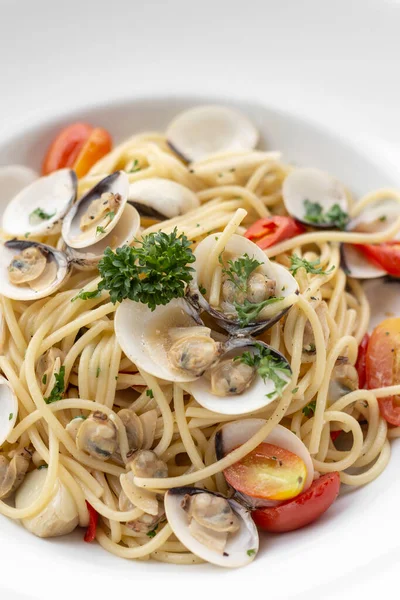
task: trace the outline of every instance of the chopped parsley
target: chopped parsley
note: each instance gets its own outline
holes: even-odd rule
[[[47,405],[48,404],[61,400],[63,396],[65,384],[64,385],[65,367],[61,365],[59,373],[54,373],[55,383],[49,397],[45,398],[44,399]]]
[[[99,297],[101,293],[101,290],[97,289],[93,291],[86,291],[82,290],[75,296],[71,299],[71,303],[78,299],[85,300],[86,300]]]
[[[14,415],[13,415],[12,411],[10,414],[9,412],[9,421],[11,421],[12,420]]]
[[[292,394],[296,394],[298,392],[299,388],[300,387],[295,387],[297,388],[292,389]]]
[[[285,298],[281,297],[273,297],[258,303],[253,303],[246,299],[243,304],[235,303],[235,308],[237,312],[240,325],[244,327],[248,326],[251,323],[255,322],[259,314],[264,307],[282,300]]]
[[[384,222],[387,220],[387,216],[385,215],[383,215],[379,217],[379,221]]]
[[[36,469],[40,470],[49,468],[48,467],[48,465],[46,464],[42,465],[41,465]]]
[[[112,221],[114,219],[115,215],[115,211],[110,211],[105,215],[109,217],[110,221]]]
[[[139,165],[139,161],[136,159],[135,159],[132,164],[131,169],[130,167],[129,173],[133,173],[137,172],[141,170],[141,167],[137,165]]]
[[[98,378],[100,374],[101,371],[100,367],[97,367],[96,372],[96,378]]]
[[[158,529],[158,523],[154,528],[154,529],[148,532],[147,533],[146,535],[150,538],[154,538],[156,535],[157,527]]]
[[[348,221],[348,214],[337,204],[332,205],[330,209],[324,213],[323,208],[319,202],[312,203],[307,198],[304,202],[305,213],[304,220],[312,224],[331,225],[340,229],[344,229]]]
[[[247,550],[247,555],[250,556],[254,556],[256,554],[256,550],[254,549],[251,549]]]
[[[44,374],[42,378],[42,382],[45,386],[47,382],[47,374]]]
[[[199,289],[200,293],[204,296],[205,295],[207,291],[205,287],[201,285],[200,284]]]
[[[316,407],[316,400],[312,401],[303,408],[302,411],[303,414],[308,417],[312,417],[314,415]]]
[[[308,261],[299,257],[298,255],[292,254],[290,258],[291,262],[291,266],[289,267],[289,271],[294,275],[296,275],[298,270],[301,268],[305,269],[307,273],[325,275],[329,274],[334,268],[334,265],[328,271],[324,271],[320,265],[320,260],[312,261]]]
[[[105,231],[104,227],[100,226],[97,226],[96,231],[96,235],[104,234],[105,232]]]
[[[31,232],[26,232],[24,235],[25,238],[28,238],[29,237]]]
[[[147,396],[152,399],[154,399],[154,395],[152,389],[147,389],[146,392],[146,396]]]
[[[52,218],[56,213],[57,212],[55,212],[51,214],[47,213],[42,209],[39,206],[38,208],[31,212],[29,216],[29,222],[30,224],[34,224],[41,220],[48,220]]]
[[[265,347],[260,344],[256,343],[255,346],[256,351],[253,353],[249,352],[245,352],[240,356],[236,357],[235,359],[251,367],[255,367],[258,373],[265,382],[267,379],[273,382],[275,386],[275,390],[265,395],[269,398],[276,396],[281,397],[288,382],[282,375],[286,376],[290,378],[291,374],[290,368],[287,362],[283,360],[277,355],[273,353],[270,349]]]
[[[308,347],[304,348],[303,349],[304,352],[312,354],[313,353],[315,353],[316,349],[316,347],[314,343],[310,343]]]

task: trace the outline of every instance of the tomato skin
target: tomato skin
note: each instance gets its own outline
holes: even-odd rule
[[[278,506],[260,509],[255,510],[252,514],[253,519],[258,527],[266,531],[278,533],[292,531],[300,528],[316,520],[328,509],[338,496],[340,485],[340,477],[338,472],[334,472],[323,475],[313,482],[310,488],[295,498],[283,503]]]
[[[86,503],[89,514],[89,524],[84,537],[84,542],[90,543],[94,541],[96,537],[96,533],[99,514],[91,505],[87,500]]]
[[[388,274],[398,277],[400,277],[400,242],[396,241],[390,241],[392,242],[387,242],[377,245],[358,245],[357,248],[373,263],[377,266],[387,271]]]
[[[400,383],[400,318],[391,318],[385,320],[376,327],[371,335],[367,350],[366,359],[366,380],[368,389],[390,386]],[[389,423],[396,426],[400,426],[400,406],[398,403],[398,396],[392,396],[384,398],[379,398],[378,401],[382,417]]]
[[[363,337],[359,345],[358,350],[357,361],[356,359],[355,367],[357,371],[359,379],[359,389],[363,389],[365,387],[366,379],[366,355],[370,337],[367,332]]]
[[[304,232],[305,228],[294,220],[293,218],[285,216],[270,216],[257,221],[245,232],[244,236],[257,244],[260,248],[265,249],[281,241],[291,238]]]
[[[112,139],[108,131],[102,128],[94,128],[86,142],[81,149],[79,154],[74,162],[73,167],[78,178],[80,178],[87,174],[93,165],[104,156],[110,152],[112,148]]]
[[[334,442],[342,432],[342,430],[334,430],[330,432],[330,436],[332,441]]]
[[[85,143],[88,139],[93,129],[94,128],[85,123],[74,123],[61,130],[49,147],[42,165],[42,174],[45,175],[62,168],[68,167],[72,168],[75,161]]]

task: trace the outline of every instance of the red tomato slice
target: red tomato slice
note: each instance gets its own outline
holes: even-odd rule
[[[342,430],[334,430],[330,432],[330,436],[332,441],[334,442],[342,432]]]
[[[400,382],[400,318],[391,318],[385,320],[376,327],[371,335],[368,346],[366,356],[366,376],[367,388],[371,389],[399,384]],[[390,396],[390,397],[378,399],[381,414],[388,423],[398,426],[400,425],[400,396]]]
[[[387,242],[377,245],[359,245],[357,246],[368,259],[377,266],[387,271],[387,273],[400,278],[400,242],[396,241],[390,241],[392,242]]]
[[[89,514],[89,524],[87,529],[85,533],[84,540],[85,542],[90,543],[95,540],[96,536],[97,525],[99,516],[98,513],[91,505],[87,500],[86,503]]]
[[[298,529],[318,519],[331,505],[335,500],[338,495],[340,487],[340,477],[338,472],[333,472],[322,476],[313,482],[310,488],[295,498],[278,506],[274,507],[259,509],[252,512],[252,516],[257,526],[269,532],[286,532]]]
[[[291,238],[304,232],[305,230],[303,226],[296,222],[293,218],[285,216],[273,216],[261,219],[255,222],[245,233],[245,237],[257,244],[260,248],[265,249],[281,241]]]
[[[110,152],[112,148],[112,139],[109,133],[104,128],[94,128],[85,144],[83,146],[73,165],[75,171],[78,178],[80,178],[87,174],[93,165],[104,156]]]
[[[367,332],[363,337],[359,345],[357,359],[355,365],[358,374],[359,382],[359,389],[363,389],[365,385],[366,381],[366,357],[369,340],[369,336]]]
[[[88,139],[94,128],[85,123],[74,123],[63,129],[59,133],[55,138],[48,149],[42,167],[42,174],[46,175],[61,168],[72,167],[82,148]]]
[[[257,448],[247,455],[243,459],[224,470],[225,478],[233,488],[251,497],[269,500],[284,500],[297,496],[304,487],[307,472],[305,464],[298,456],[287,450],[268,443],[261,443]]]

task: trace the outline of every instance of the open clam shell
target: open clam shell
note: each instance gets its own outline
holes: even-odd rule
[[[158,220],[163,220],[172,218],[186,213],[200,206],[199,200],[196,194],[188,188],[176,182],[162,178],[154,177],[136,181],[130,184],[128,202],[134,206],[142,216],[146,216]]]
[[[184,299],[176,299],[163,306],[158,306],[151,312],[147,305],[129,300],[124,300],[117,309],[115,319],[115,330],[118,341],[126,356],[139,368],[157,377],[169,381],[186,382],[195,380],[199,375],[191,375],[186,371],[174,367],[168,357],[168,351],[171,345],[168,332],[171,328],[188,327],[196,328],[203,325],[196,312]]]
[[[4,377],[0,375],[0,448],[4,442],[5,442],[15,425],[18,415],[18,401],[13,389],[12,389],[11,385]]]
[[[259,134],[256,128],[246,116],[234,109],[216,105],[206,105],[190,109],[178,115],[169,125],[166,132],[167,139],[171,147],[188,162],[202,159],[211,154],[239,150],[251,150],[257,145]]]
[[[29,185],[37,179],[38,175],[34,170],[22,165],[8,165],[6,166],[0,167],[0,189],[2,190],[0,208],[0,216],[2,217],[8,203],[11,200],[24,188]]]
[[[340,249],[341,251],[341,258],[342,266],[347,275],[353,278],[360,279],[373,279],[386,276],[387,272],[372,263],[357,247],[357,245],[346,244],[342,244]]]
[[[31,241],[19,240],[11,240],[0,246],[0,272],[1,294],[10,299],[25,301],[30,301],[40,299],[50,295],[59,289],[66,280],[70,273],[71,266],[69,260],[63,252],[56,250],[50,246]],[[9,276],[9,268],[13,260],[25,250],[30,248],[37,248],[46,260],[45,270],[37,280],[31,282],[31,285],[26,284],[18,285],[11,283]]]
[[[331,223],[315,222],[306,216],[306,208],[307,202],[319,204],[324,215],[337,204],[343,212],[348,213],[348,203],[345,189],[342,183],[327,173],[315,168],[297,168],[290,172],[283,182],[282,191],[283,199],[286,209],[291,216],[304,223],[316,228],[329,229],[335,226]]]
[[[269,379],[264,379],[255,371],[254,378],[248,387],[240,393],[224,396],[215,395],[212,391],[211,378],[206,374],[192,382],[185,384],[185,388],[195,399],[199,404],[210,411],[228,415],[243,415],[263,408],[277,399],[279,395],[275,392],[275,383]],[[279,352],[262,342],[253,340],[249,338],[241,338],[230,338],[225,345],[225,351],[216,367],[224,360],[239,357],[245,351],[254,354],[257,350],[257,345],[266,348],[281,361],[286,363],[288,371],[291,375],[291,368],[286,358]],[[284,379],[290,382],[290,374],[279,374]]]
[[[216,456],[219,461],[232,451],[246,442],[260,430],[260,428],[266,424],[266,420],[253,418],[239,420],[223,425],[216,435],[215,440],[215,444]],[[277,425],[263,441],[270,444],[286,449],[302,459],[306,467],[307,473],[305,483],[302,491],[306,491],[312,484],[314,477],[314,468],[311,456],[307,448],[301,440],[293,433],[282,425]],[[266,501],[251,497],[237,492],[237,497],[247,505],[252,508],[264,506],[268,506],[280,504],[282,502],[276,501]]]
[[[253,560],[258,551],[259,541],[257,529],[248,511],[233,499],[226,499],[238,520],[239,528],[236,532],[229,534],[224,551],[220,552],[207,546],[193,536],[189,528],[190,518],[182,505],[185,497],[191,497],[198,494],[210,494],[216,497],[225,498],[220,494],[195,487],[182,487],[169,489],[164,498],[166,516],[174,534],[185,547],[196,555],[208,562],[224,567],[232,568],[245,566]]]
[[[266,256],[263,250],[251,241],[240,235],[232,235],[225,247],[221,257],[229,256],[233,260],[246,255],[257,260],[262,264],[257,269],[268,278],[276,281],[276,294],[281,300],[264,308],[256,321],[250,323],[246,326],[242,326],[237,318],[228,315],[219,308],[211,306],[207,297],[207,289],[205,295],[201,291],[205,286],[205,277],[209,272],[209,258],[218,238],[218,234],[211,234],[198,245],[194,253],[196,260],[194,267],[193,279],[187,289],[187,298],[197,310],[209,313],[222,328],[232,334],[239,332],[246,333],[258,334],[269,328],[283,316],[296,301],[299,289],[296,281],[289,271],[281,265],[271,262]]]
[[[36,179],[13,197],[7,206],[2,218],[2,227],[9,235],[22,236],[28,233],[35,236],[60,233],[62,220],[76,198],[77,188],[77,180],[75,172],[69,169],[61,169],[49,175]]]
[[[132,206],[127,204],[124,209],[122,218],[118,222],[115,228],[106,236],[101,240],[91,246],[79,249],[66,246],[64,251],[77,269],[84,270],[89,270],[95,268],[103,256],[105,249],[109,247],[114,250],[125,245],[130,245],[135,239],[138,233],[140,226],[140,216],[137,210]]]
[[[128,199],[129,185],[129,180],[127,174],[123,171],[118,171],[103,179],[84,195],[70,210],[65,217],[62,226],[62,236],[67,245],[72,248],[85,248],[96,244],[108,235],[117,225],[122,216]],[[103,198],[104,206],[108,206],[107,195],[112,195],[117,201],[112,208],[107,209],[103,216],[99,205],[98,209],[99,219],[90,213],[94,202]],[[82,219],[87,219],[88,223],[85,225],[85,229],[82,229]],[[93,226],[89,227],[90,219],[93,219]]]

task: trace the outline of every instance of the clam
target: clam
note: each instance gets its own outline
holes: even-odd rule
[[[2,191],[2,200],[0,206],[0,216],[2,217],[3,214],[8,202],[24,188],[29,185],[38,178],[38,174],[34,170],[22,165],[10,165],[6,166],[0,167],[0,188]]]
[[[9,460],[4,456],[0,455],[0,499],[5,499],[11,496],[19,487],[24,479],[30,465],[32,453],[28,448],[23,448],[14,452],[10,460]]]
[[[206,105],[190,109],[178,115],[168,126],[166,134],[169,145],[185,160],[189,162],[205,158],[210,154],[244,150],[252,150],[257,144],[259,137],[258,131],[246,116],[234,109],[216,105]]]
[[[95,268],[103,256],[105,249],[109,247],[114,250],[125,245],[131,245],[136,237],[140,227],[140,217],[137,211],[134,207],[127,204],[123,210],[123,215],[114,228],[104,238],[90,246],[82,248],[73,248],[66,245],[65,252],[75,267],[81,270],[89,270]]]
[[[129,449],[130,451],[135,450],[142,448],[144,437],[143,425],[141,420],[139,416],[135,413],[133,409],[128,408],[126,409],[122,409],[117,413],[124,425],[126,430],[128,441]]]
[[[189,550],[204,560],[223,567],[239,567],[244,566],[252,561],[257,553],[259,545],[257,529],[248,511],[233,499],[228,499],[218,493],[192,487],[181,487],[168,490],[164,500],[166,515],[173,532],[182,544]]]
[[[282,188],[283,201],[286,209],[291,216],[308,225],[318,228],[331,228],[335,226],[334,216],[338,213],[343,213],[343,219],[347,219],[348,203],[345,188],[339,181],[327,173],[315,168],[296,168],[285,178]]]
[[[66,244],[72,248],[85,248],[95,245],[106,237],[116,227],[122,216],[128,199],[129,181],[127,174],[123,171],[118,171],[103,179],[83,196],[70,210],[65,217],[62,226],[62,236]]]
[[[147,514],[145,513],[137,519],[126,523],[127,527],[139,533],[148,533],[156,528],[159,524],[161,522],[165,520],[165,513],[164,506],[163,502],[158,502],[158,511],[156,515]],[[127,510],[125,507],[123,508],[120,507],[120,510]]]
[[[220,460],[232,451],[246,442],[259,431],[259,429],[267,422],[263,419],[247,419],[234,421],[223,426],[217,433],[215,439],[216,458]],[[296,435],[286,428],[281,425],[277,425],[264,440],[264,442],[289,451],[303,461],[306,470],[305,479],[302,483],[302,491],[307,490],[311,486],[314,476],[314,469],[312,460],[309,452],[305,445]],[[275,505],[281,502],[268,501],[235,491],[235,496],[239,501],[243,502],[251,508]]]
[[[16,300],[29,301],[43,298],[52,294],[60,288],[69,276],[71,265],[64,253],[46,245],[31,241],[14,239],[6,242],[0,246],[0,270],[1,292],[4,296]]]
[[[65,357],[64,353],[59,348],[53,347],[40,357],[37,363],[36,368],[36,375],[40,385],[44,386],[44,390],[49,383],[55,369],[55,365],[57,358],[60,359],[58,367],[57,372],[59,371],[59,367],[62,363]]]
[[[209,276],[209,258],[218,239],[218,234],[212,234],[205,238],[196,248],[193,278],[187,289],[187,298],[197,311],[205,311],[211,315],[221,327],[230,333],[249,333],[258,334],[269,328],[282,317],[297,300],[298,290],[298,283],[286,268],[269,260],[262,249],[248,239],[238,235],[231,236],[219,258],[223,268],[218,299],[210,299],[210,284],[206,284],[206,280]],[[259,265],[250,275],[244,283],[226,273],[230,268],[230,261],[234,262],[245,257],[258,261]],[[245,308],[249,315],[254,309],[256,317],[249,318],[245,325],[238,317],[238,308]],[[257,311],[257,305],[261,305],[265,302],[264,307]],[[214,302],[212,306],[210,300]]]
[[[118,441],[117,430],[113,422],[103,412],[97,411],[90,415],[87,419],[82,422],[76,433],[76,445],[78,449],[86,452],[95,458],[103,461],[108,459],[116,452],[118,445]]]
[[[130,184],[128,202],[134,206],[140,214],[158,220],[163,220],[172,218],[186,213],[200,206],[199,200],[196,194],[188,188],[176,182],[167,179],[155,177],[139,180]]]
[[[362,233],[373,233],[382,232],[393,224],[393,223],[400,215],[400,203],[392,198],[386,198],[367,205],[359,213],[355,207],[356,214],[348,224],[347,230]],[[386,271],[373,263],[368,258],[357,245],[345,244],[341,244],[341,255],[343,267],[347,274],[351,277],[359,279],[372,279],[385,276]],[[398,234],[395,239],[399,239],[400,235]]]
[[[5,442],[15,425],[18,415],[18,401],[13,389],[12,388],[10,383],[4,377],[0,375],[0,448],[4,442]]]
[[[263,378],[257,371],[257,367],[247,361],[242,362],[241,357],[249,355],[253,356],[263,349],[271,356],[270,366],[273,370],[276,363],[277,368],[276,372],[282,382],[281,394],[290,382],[291,368],[286,358],[279,352],[262,342],[243,337],[233,337],[224,344],[224,353],[216,365],[195,381],[186,383],[184,386],[201,406],[211,411],[229,415],[242,415],[263,408],[278,398],[279,394],[274,381],[268,377]]]
[[[121,303],[116,312],[115,321],[115,330],[118,341],[126,356],[139,368],[161,379],[172,381],[186,382],[195,380],[199,375],[216,362],[221,351],[221,345],[211,337],[211,330],[203,326],[195,310],[183,299],[174,299],[165,306],[159,305],[153,312],[144,304],[126,300]]]
[[[49,502],[40,513],[32,517],[22,519],[21,523],[30,532],[39,537],[45,538],[66,535],[73,531],[78,526],[79,520],[78,510],[74,499],[69,490],[58,477],[53,492]],[[23,509],[28,507],[36,501],[41,493],[46,480],[47,474],[46,468],[39,468],[29,473],[25,478],[22,484],[17,491],[15,499],[15,505],[17,509]]]
[[[154,451],[150,450],[140,450],[134,453],[130,459],[128,464],[135,477],[156,478],[163,478],[168,477],[168,465],[156,455]]]
[[[59,233],[61,229],[62,220],[76,199],[77,187],[77,180],[75,172],[69,169],[61,169],[49,175],[36,179],[14,196],[7,206],[2,219],[2,227],[5,232],[14,236],[22,236],[28,234],[36,236]]]

